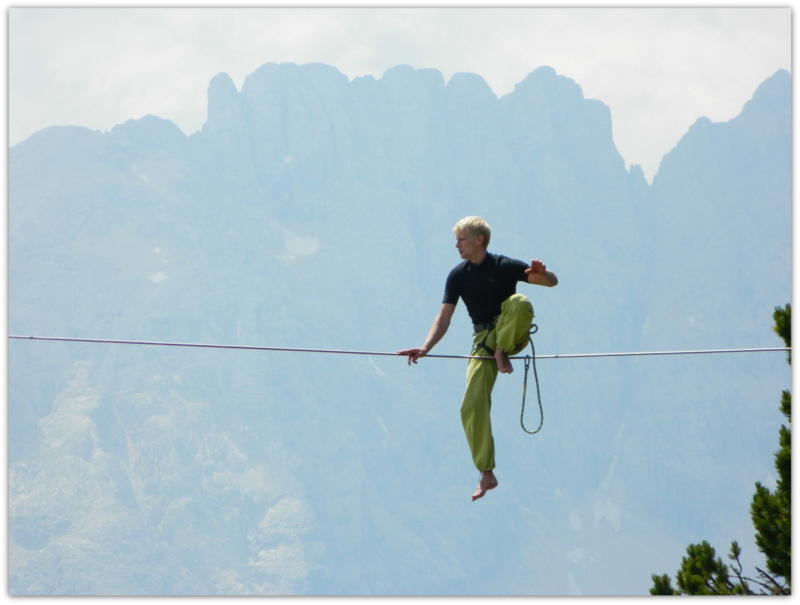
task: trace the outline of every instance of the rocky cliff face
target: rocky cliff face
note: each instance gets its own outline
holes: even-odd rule
[[[477,74],[457,74],[446,84],[438,71],[399,66],[378,78],[348,78],[327,65],[266,64],[249,76],[239,92],[225,73],[210,81],[208,122],[190,137],[153,115],[100,133],[77,127],[45,129],[9,151],[9,330],[15,334],[388,351],[421,343],[438,308],[447,271],[458,262],[450,228],[462,216],[481,213],[493,226],[492,250],[518,258],[541,257],[562,281],[555,290],[520,287],[534,301],[539,354],[781,345],[770,330],[772,308],[790,301],[790,80],[784,71],[767,80],[735,120],[717,125],[701,118],[665,159],[651,187],[636,166],[626,169],[612,142],[609,108],[585,97],[577,83],[543,66],[499,100]],[[493,414],[501,487],[478,504],[468,501],[476,478],[459,423],[463,362],[428,359],[411,369],[399,358],[13,341],[9,344],[9,591],[17,594],[646,594],[651,573],[673,572],[690,540],[739,541],[754,561],[748,507],[755,480],[770,482],[780,392],[790,381],[783,354],[539,361],[538,370],[545,412],[543,433],[531,438],[518,429],[523,367],[496,386]],[[471,335],[466,311],[459,307],[451,331],[435,352],[466,354]],[[528,393],[528,426],[537,422],[532,381]]]

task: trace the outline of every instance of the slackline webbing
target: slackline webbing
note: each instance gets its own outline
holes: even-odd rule
[[[535,364],[537,359],[563,359],[670,355],[730,353],[787,352],[792,349],[786,347],[764,348],[716,349],[673,351],[660,351],[570,354],[536,355],[532,336],[538,329],[534,323],[528,338],[532,349],[532,355],[512,356],[508,359],[525,359],[525,365],[520,423],[523,430],[528,434],[535,435],[541,430],[544,421],[539,382]],[[338,354],[376,356],[407,356],[399,353],[368,351],[300,348],[213,344],[123,340],[87,338],[32,336],[9,335],[9,339],[36,341],[50,341],[153,346],[262,351]],[[528,371],[532,364],[534,372],[540,418],[539,426],[533,431],[526,429],[524,421]],[[494,356],[475,356],[430,354],[425,356],[433,358],[494,360]]]
[[[382,356],[393,356],[408,357],[394,352],[300,348],[215,344],[169,342],[65,337],[8,335],[9,339],[23,340],[135,345],[223,349],[259,351],[292,352],[330,354],[340,354]],[[706,349],[697,350],[591,353],[536,355],[535,359],[561,359],[648,356],[736,353],[788,352],[792,349],[786,347],[766,348]],[[455,355],[427,354],[426,358],[467,359],[494,359],[491,357]],[[524,359],[528,356],[514,356],[509,359]]]

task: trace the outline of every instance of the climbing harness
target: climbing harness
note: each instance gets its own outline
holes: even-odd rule
[[[532,336],[538,332],[538,326],[535,324],[531,324],[531,328],[529,334],[529,341],[532,353],[524,357],[524,372],[523,389],[520,422],[523,431],[532,435],[538,433],[541,429],[543,425],[543,410],[537,371],[535,362],[536,354]],[[540,419],[540,423],[536,430],[530,431],[525,427],[524,418],[527,389],[527,382],[529,369],[532,364],[536,387]]]
[[[494,358],[495,350],[486,345],[486,341],[489,334],[488,334],[478,343],[473,347],[473,354],[477,352],[480,347],[489,353],[489,357]]]
[[[491,357],[494,357],[495,351],[485,344],[490,334],[495,327],[500,316],[499,315],[490,322],[482,324],[474,324],[474,332],[476,335],[486,330],[487,332],[483,339],[473,347],[472,353],[473,355],[481,348],[488,352]]]

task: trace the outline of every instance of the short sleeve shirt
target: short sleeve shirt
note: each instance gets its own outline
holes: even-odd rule
[[[476,265],[468,260],[463,261],[450,272],[446,281],[443,303],[457,304],[459,298],[463,299],[473,324],[489,323],[500,314],[502,304],[507,298],[516,293],[516,282],[526,282],[528,277],[525,270],[530,266],[522,261],[491,253],[487,254],[481,265]]]

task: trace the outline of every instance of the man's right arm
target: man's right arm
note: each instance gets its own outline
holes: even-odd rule
[[[445,335],[449,327],[455,308],[455,304],[443,303],[431,327],[423,345],[418,348],[414,348],[398,351],[398,355],[406,355],[409,357],[408,364],[417,363],[418,360],[426,355]]]

